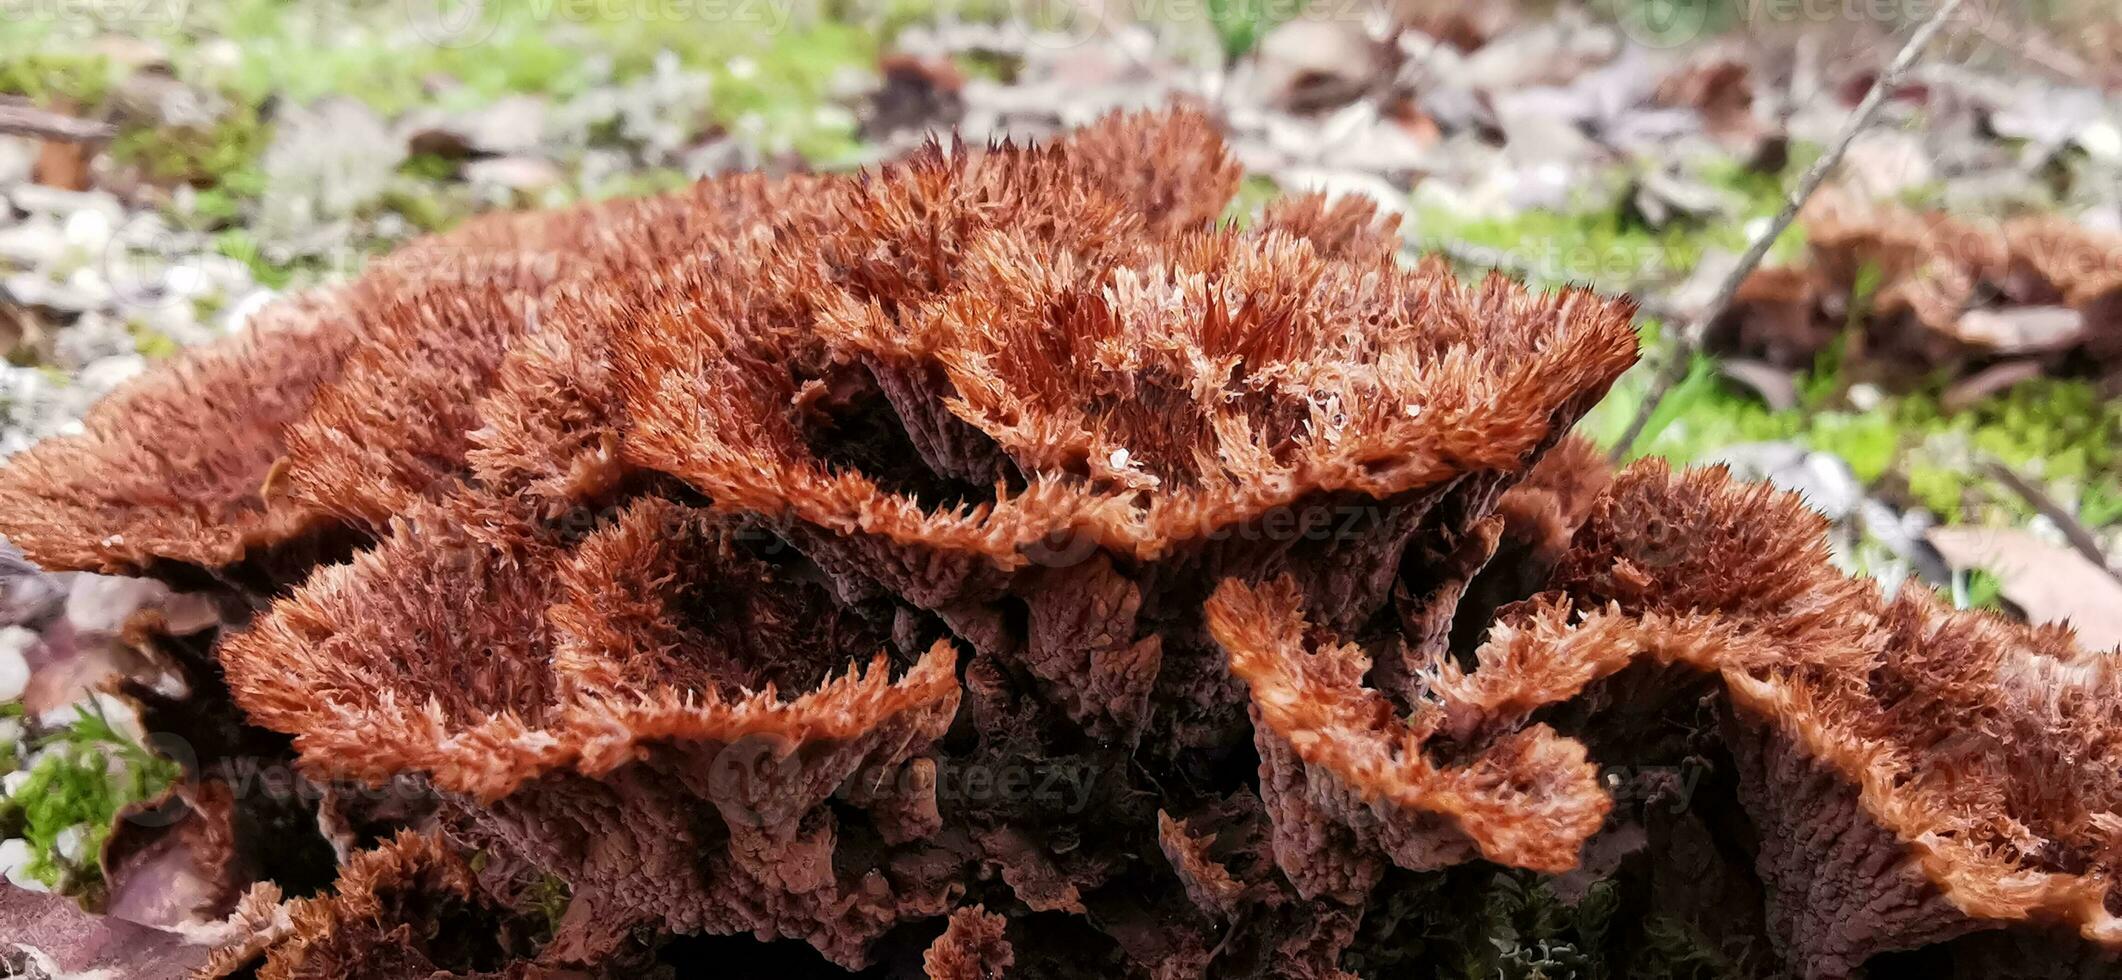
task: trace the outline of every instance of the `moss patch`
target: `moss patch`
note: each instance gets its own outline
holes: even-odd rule
[[[28,841],[33,856],[26,873],[54,888],[64,885],[72,892],[91,892],[100,886],[100,869],[92,858],[72,867],[59,853],[59,836],[70,828],[81,827],[84,855],[98,855],[120,811],[164,791],[182,775],[176,764],[153,754],[116,731],[101,715],[84,708],[72,725],[46,737],[24,783],[0,805],[0,829]]]

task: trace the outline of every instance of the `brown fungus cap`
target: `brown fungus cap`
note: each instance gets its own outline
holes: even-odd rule
[[[139,574],[172,562],[217,570],[331,524],[330,516],[278,492],[270,478],[285,452],[284,427],[305,414],[320,390],[335,380],[366,329],[366,311],[387,288],[378,284],[318,291],[272,305],[241,333],[209,346],[185,352],[163,367],[137,378],[89,411],[80,434],[49,439],[10,459],[0,471],[0,534],[49,569]]]
[[[542,328],[547,288],[637,270],[645,276],[698,242],[734,236],[805,194],[809,178],[774,181],[745,173],[702,183],[664,197],[590,205],[559,212],[486,216],[446,235],[424,238],[376,262],[355,282],[276,301],[235,337],[191,351],[128,385],[89,412],[82,435],[49,440],[10,460],[0,477],[0,532],[47,568],[221,579],[268,592],[297,580],[312,564],[342,558],[346,540],[383,529],[390,516],[417,498],[439,496],[470,475],[467,451],[495,443],[524,461],[511,427],[520,427],[526,394],[487,409],[479,399],[506,374],[503,356],[518,345],[550,351],[566,334]],[[502,436],[481,441],[489,422],[497,422]]]
[[[836,607],[813,573],[748,555],[718,522],[678,504],[646,497],[579,542],[565,544],[463,500],[417,505],[376,549],[318,574],[220,651],[236,698],[259,724],[293,734],[305,767],[321,776],[380,784],[398,774],[419,774],[451,800],[471,836],[495,840],[566,877],[583,900],[626,922],[645,917],[674,932],[758,930],[811,938],[833,958],[859,964],[864,943],[897,921],[894,901],[863,906],[865,869],[831,867],[834,818],[822,805],[860,773],[895,775],[944,732],[960,697],[951,647],[940,641],[895,679],[874,632]],[[888,823],[919,800],[880,799]],[[935,911],[930,899],[907,898],[910,908]]]
[[[237,942],[219,949],[197,975],[201,978],[250,977],[267,980],[397,980],[401,978],[528,978],[560,975],[539,970],[531,964],[535,927],[526,912],[497,903],[481,886],[473,862],[440,837],[404,831],[375,848],[351,855],[329,893],[246,910],[253,927]],[[275,897],[271,891],[245,898],[247,903]],[[433,928],[436,922],[451,922],[455,928],[445,931]]]
[[[1444,664],[1433,688],[1448,731],[1505,732],[1544,706],[1561,703],[1638,660],[1708,672],[1720,678],[1731,709],[1726,738],[1741,769],[1741,800],[1763,830],[1758,872],[1771,891],[1771,923],[1786,956],[1810,976],[1846,976],[1875,954],[2007,925],[2067,928],[2095,946],[2122,948],[2114,881],[2121,850],[2122,678],[2109,654],[2082,653],[2061,628],[2019,626],[1987,613],[1951,611],[1920,587],[1884,599],[1875,585],[1845,578],[1826,561],[1823,521],[1790,495],[1733,482],[1719,469],[1675,475],[1659,463],[1640,463],[1623,474],[1594,508],[1547,593],[1501,619],[1470,674]]]
[[[1948,610],[1917,589],[1887,599],[1828,565],[1819,520],[1774,492],[1643,463],[1616,477],[1568,428],[1634,358],[1627,304],[1400,264],[1392,222],[1360,202],[1294,197],[1245,228],[1215,226],[1238,174],[1204,115],[1116,116],[1048,147],[937,145],[861,176],[719,178],[664,197],[480,222],[412,247],[341,292],[267,314],[335,340],[329,357],[297,358],[261,331],[153,374],[6,480],[38,555],[134,568],[175,561],[220,572],[329,522],[375,537],[348,562],[322,566],[217,648],[235,700],[319,778],[429,790],[420,811],[449,844],[399,843],[348,865],[340,899],[408,883],[357,917],[311,907],[313,964],[363,944],[452,971],[464,962],[434,940],[518,913],[517,895],[457,858],[566,883],[565,913],[479,965],[503,976],[620,963],[674,934],[793,939],[836,965],[964,975],[1339,977],[1401,957],[1422,898],[1484,880],[1570,885],[1678,856],[1615,856],[1641,812],[1599,765],[1661,764],[1624,723],[1682,702],[1718,778],[1717,815],[1774,966],[1816,977],[1850,976],[1890,950],[2122,949],[2116,930],[2118,683],[2109,659],[2076,652],[2066,634]],[[227,410],[224,455],[154,459],[147,442]],[[1973,263],[1980,276],[2035,276],[2025,243]],[[270,411],[194,405],[207,389],[271,401]],[[485,268],[477,283],[414,273]]]
[[[1803,213],[1808,255],[1799,265],[1760,268],[1749,276],[1710,333],[1714,347],[1790,367],[1806,366],[1856,322],[1862,328],[1852,351],[1869,359],[1888,380],[1906,381],[1941,368],[1969,374],[2002,360],[2033,359],[2060,373],[2111,378],[2122,365],[2122,237],[2057,216],[2025,216],[1998,222],[1864,202],[1847,193],[1830,191],[1816,196]]]
[[[1117,820],[1209,881],[1227,861],[1224,918],[1287,927],[1288,937],[1240,943],[1271,968],[1325,975],[1354,930],[1356,893],[1260,881],[1269,813],[1247,789],[1164,830],[1131,792],[1047,828],[1018,802],[939,797],[939,744],[959,705],[958,644],[973,648],[963,683],[976,703],[958,764],[993,767],[1023,754],[1106,768],[1149,730],[1171,733],[1150,754],[1197,767],[1234,751],[1246,699],[1205,630],[1200,603],[1217,577],[1275,577],[1292,611],[1352,629],[1393,597],[1402,558],[1498,537],[1497,500],[1634,358],[1629,308],[1576,291],[1536,296],[1499,279],[1463,286],[1440,264],[1400,267],[1392,222],[1360,202],[1292,198],[1247,231],[1213,228],[1238,174],[1203,116],[1184,113],[1113,118],[1048,148],[935,146],[873,174],[790,185],[728,177],[655,201],[482,223],[419,246],[394,262],[575,253],[578,273],[516,288],[429,293],[382,313],[381,335],[294,429],[294,485],[383,536],[349,564],[323,569],[220,650],[234,693],[256,722],[291,735],[311,772],[372,783],[415,774],[447,795],[457,832],[562,875],[591,919],[802,938],[838,963],[864,963],[871,941],[903,920],[947,911],[972,866],[999,866],[1014,896],[1036,908],[1089,911],[1132,869],[1099,849],[1056,859],[1039,842]],[[1468,801],[1381,845],[1439,867],[1487,849],[1560,868],[1558,845],[1501,829],[1495,773],[1561,744],[1528,736],[1498,742],[1496,759],[1437,770]],[[1115,942],[1135,961],[1208,962],[1207,923],[1159,938],[1107,907]],[[991,918],[959,916],[971,963],[1000,959]]]

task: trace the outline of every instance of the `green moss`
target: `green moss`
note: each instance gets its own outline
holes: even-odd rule
[[[134,325],[131,329],[135,351],[143,357],[151,361],[163,360],[181,351],[181,345],[168,335],[151,327],[142,325]]]
[[[1286,0],[1207,0],[1204,11],[1222,46],[1226,59],[1234,62],[1254,49],[1270,30],[1302,13],[1303,4]]]
[[[1620,961],[1628,955],[1621,933],[1626,932],[1621,891],[1611,882],[1596,882],[1573,904],[1557,898],[1546,882],[1529,873],[1472,864],[1443,872],[1398,876],[1361,923],[1357,937],[1340,966],[1363,976],[1430,976],[1460,980],[1529,980],[1536,978],[1603,980],[1631,975]]]
[[[468,201],[453,201],[443,188],[416,180],[408,180],[395,183],[384,191],[379,203],[381,208],[398,214],[422,232],[434,232],[444,230],[466,217],[473,209]]]
[[[2110,481],[2096,481],[2088,484],[2081,496],[2079,506],[2079,518],[2089,527],[2104,528],[2122,524],[2122,480]]]
[[[1730,158],[1715,158],[1701,165],[1697,176],[1705,182],[1731,193],[1738,203],[1739,222],[1730,227],[1729,232],[1717,232],[1725,243],[1736,241],[1741,249],[1748,241],[1746,224],[1778,214],[1786,204],[1788,195],[1800,176],[1824,151],[1815,144],[1801,143],[1792,146],[1783,168],[1777,172],[1764,172],[1748,168],[1742,161]],[[1769,264],[1784,264],[1798,260],[1804,251],[1805,239],[1802,224],[1795,222],[1772,245],[1764,261]]]
[[[187,225],[199,228],[212,228],[224,226],[237,220],[242,214],[245,200],[228,187],[218,186],[199,190],[193,195],[189,214],[185,216]]]
[[[559,924],[571,900],[571,887],[565,879],[550,873],[544,873],[526,890],[525,897],[531,909],[542,918],[550,935],[558,930]]]
[[[714,65],[716,84],[710,106],[712,119],[771,154],[792,152],[824,166],[852,160],[860,151],[854,114],[832,105],[828,97],[834,77],[848,69],[871,71],[878,55],[877,38],[851,26],[826,24],[774,37],[752,57],[754,68],[736,71],[729,60],[693,63]]]
[[[1664,917],[1652,917],[1646,920],[1644,950],[1635,961],[1636,977],[1642,980],[1723,980],[1757,975],[1758,971],[1747,968],[1745,957],[1734,959],[1718,949],[1712,941],[1684,922]]]
[[[1588,7],[1594,14],[1619,23],[1633,38],[1656,47],[1667,48],[1701,41],[1744,24],[1750,0],[1594,0]]]
[[[2044,378],[2021,384],[1962,412],[1947,412],[1940,403],[1942,382],[1863,412],[1837,405],[1848,389],[1839,342],[1796,378],[1799,406],[1776,412],[1723,381],[1713,361],[1699,357],[1653,412],[1634,452],[1694,463],[1742,442],[1785,441],[1836,454],[1867,484],[1897,477],[1912,500],[1953,521],[1982,519],[1985,509],[2022,520],[2033,515],[2023,502],[1990,486],[1972,461],[1996,458],[2076,502],[2081,520],[2098,527],[2122,518],[2122,406],[2084,382]],[[1746,246],[1748,225],[1779,211],[1792,176],[1818,152],[1799,148],[1783,174],[1757,174],[1730,160],[1701,165],[1697,177],[1732,194],[1741,219],[1700,226],[1642,227],[1613,207],[1527,212],[1504,218],[1467,217],[1435,206],[1418,207],[1415,226],[1422,242],[1452,242],[1498,251],[1544,285],[1583,281],[1614,289],[1679,281],[1712,249],[1736,253]],[[1649,379],[1640,368],[1585,420],[1593,438],[1611,446],[1635,414]],[[1857,329],[1879,275],[1865,269],[1854,291],[1850,329]],[[1795,261],[1805,244],[1797,228],[1777,239],[1767,262]],[[1664,345],[1657,323],[1643,323],[1644,348],[1655,352]],[[1586,194],[1587,201],[1611,200],[1610,195]]]
[[[1227,206],[1220,219],[1224,223],[1243,228],[1251,225],[1258,217],[1263,208],[1282,194],[1280,188],[1272,179],[1257,175],[1248,175],[1241,182],[1233,199]]]
[[[446,157],[429,153],[416,153],[408,156],[399,166],[398,173],[420,180],[439,181],[454,180],[460,171],[457,162]]]
[[[1073,13],[1065,5],[1025,4],[1009,0],[824,0],[819,13],[823,19],[838,23],[857,24],[882,36],[890,36],[912,27],[942,23],[1001,23],[1014,20],[1031,26],[1050,29],[1065,26],[1065,19]]]
[[[84,708],[74,724],[47,739],[42,747],[47,750],[30,771],[27,781],[0,806],[8,811],[2,818],[29,844],[33,855],[26,872],[53,888],[65,883],[76,889],[94,889],[100,872],[92,862],[84,864],[70,883],[66,881],[68,871],[56,850],[59,834],[71,827],[83,827],[86,854],[98,854],[119,812],[131,804],[155,797],[182,776],[176,764],[155,755],[114,730],[105,718]]]
[[[78,109],[86,109],[102,104],[116,78],[114,66],[107,59],[98,55],[65,53],[54,50],[32,50],[10,53],[0,59],[0,94],[21,96],[45,106],[68,105]]]
[[[255,197],[263,192],[265,179],[259,163],[272,135],[253,107],[239,105],[209,127],[158,127],[127,130],[119,134],[110,147],[112,157],[122,163],[138,167],[149,181],[160,184],[182,184],[221,190],[226,198],[213,204],[217,209],[233,216],[235,199]]]
[[[539,10],[559,10],[553,5],[508,2],[405,4],[375,0],[293,7],[275,0],[237,0],[200,8],[197,17],[213,33],[242,40],[241,61],[218,77],[257,104],[272,96],[303,105],[326,97],[352,97],[389,116],[421,105],[464,109],[512,93],[572,94],[593,78],[586,53],[564,44],[570,21],[558,15],[540,19]],[[436,78],[448,78],[456,84],[441,88],[430,87]]]
[[[1695,178],[1726,192],[1736,210],[1732,218],[1702,223],[1676,222],[1654,230],[1630,218],[1624,209],[1613,205],[1616,187],[1584,192],[1575,207],[1559,210],[1534,209],[1503,217],[1466,215],[1434,203],[1418,204],[1412,225],[1418,242],[1435,246],[1452,243],[1501,252],[1543,284],[1590,283],[1614,290],[1677,281],[1693,270],[1710,250],[1737,253],[1747,248],[1752,223],[1772,217],[1783,207],[1786,185],[1816,150],[1800,149],[1782,173],[1756,173],[1733,161],[1722,160],[1701,164]],[[1794,260],[1804,249],[1803,229],[1794,224],[1773,243],[1767,262]]]
[[[1964,609],[1973,608],[2000,610],[2005,608],[2002,592],[2002,581],[1989,571],[1982,569],[1969,569],[1956,579],[1954,592],[1957,606]]]
[[[254,280],[260,284],[276,290],[286,289],[299,277],[321,271],[316,263],[302,260],[291,260],[266,248],[245,228],[235,227],[223,231],[214,237],[214,246],[217,253],[244,263]]]
[[[2113,477],[2122,453],[2122,402],[2103,397],[2093,384],[2066,379],[2039,378],[2015,386],[1961,412],[1948,414],[1933,397],[1908,399],[1899,412],[1908,425],[1933,436],[1950,435],[1965,439],[1973,448],[2016,466],[2038,471],[2035,475],[2048,480],[2086,480],[2096,477]]]
[[[593,200],[647,196],[683,188],[693,183],[695,179],[678,169],[662,168],[617,173],[604,180],[586,196]]]
[[[968,77],[1004,84],[1013,83],[1022,66],[1021,57],[999,52],[971,51],[954,55],[953,64]]]
[[[2079,518],[2092,527],[2111,523],[2122,509],[2122,407],[2101,397],[2093,384],[2067,379],[2032,379],[1958,413],[1946,412],[1933,391],[1889,397],[1870,411],[1828,408],[1812,400],[1840,386],[1820,381],[1821,368],[1799,377],[1800,396],[1809,403],[1778,412],[1719,380],[1706,359],[1660,403],[1634,454],[1657,455],[1685,463],[1713,457],[1732,444],[1782,440],[1839,456],[1866,485],[1897,474],[1905,483],[1908,496],[1949,521],[1973,519],[1977,502],[2021,519],[2033,517],[2031,509],[2014,495],[1993,488],[1971,460],[1993,458],[2050,487],[2059,499],[2077,501]],[[1640,377],[1598,406],[1585,422],[1586,432],[1610,446],[1636,411]]]

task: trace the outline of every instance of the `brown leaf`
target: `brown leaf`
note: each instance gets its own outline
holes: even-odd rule
[[[475,161],[465,165],[463,169],[464,178],[474,184],[485,184],[513,191],[531,193],[543,190],[560,182],[564,177],[559,168],[551,162],[540,158],[524,156],[508,156]]]
[[[2015,354],[2059,350],[2075,344],[2084,334],[2086,318],[2078,311],[2064,306],[2025,306],[1996,310],[1972,310],[1961,316],[1956,325],[1956,334],[1965,342],[2006,354]]]
[[[1360,21],[1304,18],[1278,26],[1262,40],[1257,58],[1261,92],[1270,103],[1294,112],[1316,112],[1344,106],[1387,77],[1392,67],[1389,49],[1368,35]]]
[[[2043,374],[2043,367],[2037,359],[2022,359],[1997,363],[1951,385],[1941,396],[1941,404],[1949,413],[1967,411],[1989,397]]]
[[[1771,410],[1781,411],[1796,407],[1799,397],[1794,372],[1763,361],[1747,359],[1728,359],[1720,362],[1719,367],[1725,377],[1755,392]]]
[[[1936,528],[1927,537],[1954,569],[1984,568],[2000,580],[2003,595],[2036,623],[2068,622],[2075,628],[2081,645],[2094,650],[2122,648],[2122,582],[2077,552],[2042,540],[2025,531],[2010,529]]]
[[[91,146],[84,143],[55,139],[42,141],[33,171],[33,180],[41,185],[76,191],[87,191],[92,185],[89,164],[92,154]]]

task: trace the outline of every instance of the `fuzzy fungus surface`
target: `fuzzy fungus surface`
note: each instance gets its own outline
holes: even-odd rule
[[[1906,963],[2002,964],[1986,976],[2094,976],[2122,949],[2122,686],[2110,657],[2078,653],[2068,637],[1843,578],[1826,562],[1819,519],[1775,492],[1644,463],[1616,475],[1568,430],[1636,357],[1631,307],[1578,289],[1544,293],[1401,259],[1395,223],[1355,199],[1288,198],[1247,228],[1215,225],[1241,175],[1203,114],[1112,116],[1044,147],[939,145],[857,176],[723,176],[662,197],[484,219],[409,247],[351,285],[286,301],[245,333],[146,377],[0,474],[0,530],[46,567],[150,573],[214,591],[241,611],[212,648],[234,705],[317,785],[392,790],[391,806],[327,793],[319,817],[342,856],[336,885],[277,906],[269,883],[243,900],[212,970],[255,976],[627,976],[724,960],[801,975],[1281,977],[1537,974],[1566,959],[1622,976],[1680,969],[1682,945],[1750,947],[1737,973],[1837,978]],[[1678,772],[1707,773],[1687,806],[1670,806]]]

